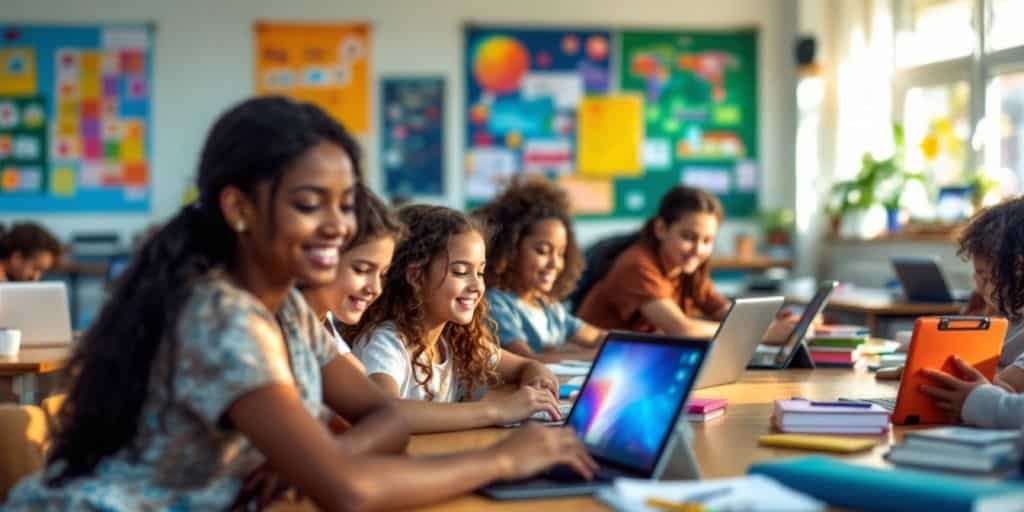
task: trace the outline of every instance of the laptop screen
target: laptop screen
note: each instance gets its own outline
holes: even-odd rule
[[[788,338],[786,343],[778,353],[776,357],[776,365],[785,366],[790,360],[815,318],[825,307],[828,299],[834,289],[838,286],[838,282],[834,281],[825,281],[820,284],[815,294],[807,305],[793,330]]]
[[[676,420],[697,376],[705,354],[710,345],[707,341],[618,333],[612,332],[605,342],[567,420],[595,458],[604,463],[608,462],[650,475],[654,470],[660,455],[676,424]]]

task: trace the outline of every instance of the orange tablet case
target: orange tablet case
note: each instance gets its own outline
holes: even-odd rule
[[[891,423],[898,425],[915,424],[951,424],[951,417],[935,406],[932,398],[919,390],[922,384],[935,385],[934,380],[926,376],[922,370],[926,368],[937,369],[958,377],[952,358],[956,355],[975,368],[991,381],[996,373],[997,365],[1007,328],[1007,320],[1003,318],[955,316],[942,317],[920,317],[916,321]]]

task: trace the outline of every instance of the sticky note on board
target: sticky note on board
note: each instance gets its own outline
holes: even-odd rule
[[[0,96],[17,96],[32,95],[37,93],[37,78],[35,52],[33,48],[0,48]]]
[[[599,97],[588,97],[582,100],[578,114],[578,141],[577,166],[581,176],[592,177],[636,176],[643,173],[642,159],[644,130],[643,121],[643,103],[642,96],[635,94],[621,94]]]
[[[74,195],[76,191],[76,186],[75,175],[73,169],[65,167],[61,167],[54,170],[51,179],[51,193],[55,196],[69,197]]]
[[[582,179],[578,177],[568,175],[560,177],[556,182],[566,191],[572,202],[571,206],[573,214],[581,214],[604,215],[611,214],[614,208],[614,189],[612,180],[607,178],[589,179]]]

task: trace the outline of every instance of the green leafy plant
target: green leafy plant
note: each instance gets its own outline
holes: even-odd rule
[[[769,245],[784,245],[788,244],[795,226],[795,215],[792,209],[788,208],[773,208],[771,209],[763,209],[758,212],[757,218]]]
[[[904,135],[902,126],[894,123],[893,130],[894,154],[888,158],[878,161],[869,153],[863,154],[861,169],[855,179],[837,182],[833,185],[826,207],[826,212],[836,217],[854,210],[866,209],[875,204],[880,204],[889,209],[898,209],[904,187],[911,181],[926,183],[922,173],[907,171],[904,166]]]

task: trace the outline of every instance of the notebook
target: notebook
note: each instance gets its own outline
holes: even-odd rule
[[[815,402],[801,399],[791,399],[789,400],[777,400],[772,418],[773,425],[781,431],[789,433],[830,433],[877,435],[889,430],[889,412],[876,404],[847,404]]]

